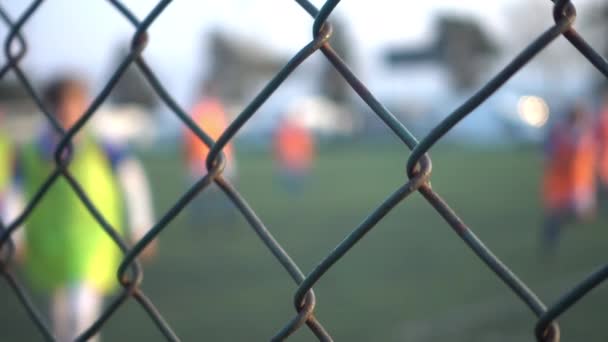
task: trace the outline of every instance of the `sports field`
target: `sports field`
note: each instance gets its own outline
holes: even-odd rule
[[[326,274],[315,287],[318,317],[337,341],[531,341],[535,320],[531,313],[492,272],[487,269],[419,195],[415,194],[403,202]],[[217,223],[193,225],[189,215],[185,212],[161,234],[159,253],[155,261],[145,266],[144,289],[181,338],[186,341],[266,341],[294,315],[292,303],[295,284],[241,217],[225,225]],[[444,197],[486,244],[549,305],[589,272],[606,262],[608,210],[604,209],[597,221],[568,227],[558,254],[553,258],[545,258],[538,252],[538,228],[542,219],[539,200],[540,155],[533,147],[495,150],[452,148],[433,151],[433,188]],[[288,193],[277,183],[270,155],[260,152],[239,154],[240,177],[238,188],[280,243],[306,274],[387,196],[405,181],[405,163],[409,153],[397,143],[323,148],[307,188],[300,195]],[[600,286],[560,319],[563,341],[607,341],[608,333],[604,326],[608,312],[608,287]],[[146,157],[155,193],[158,213],[163,213],[186,188],[180,161],[173,156]],[[103,331],[106,341],[162,340],[161,335],[137,304],[131,301],[112,318]],[[0,341],[36,340],[39,336],[7,286],[1,282]],[[293,341],[312,341],[315,337],[304,327],[294,336]]]

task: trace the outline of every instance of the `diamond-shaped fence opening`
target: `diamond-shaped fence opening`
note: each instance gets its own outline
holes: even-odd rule
[[[431,159],[428,152],[448,132],[500,88],[527,63],[556,39],[564,37],[604,75],[608,77],[608,64],[573,28],[576,12],[572,2],[565,0],[555,0],[553,8],[554,24],[536,38],[496,75],[419,141],[371,92],[334,50],[328,41],[333,32],[329,17],[339,3],[338,0],[327,0],[319,10],[307,0],[296,0],[297,4],[314,19],[311,41],[299,50],[243,110],[215,142],[195,124],[164,87],[142,56],[148,40],[147,30],[172,1],[159,1],[143,19],[139,19],[120,1],[108,0],[115,10],[134,26],[130,52],[109,76],[105,85],[79,120],[69,130],[64,130],[50,112],[20,66],[20,62],[27,53],[27,40],[22,35],[22,28],[42,4],[42,0],[33,1],[17,18],[13,18],[0,6],[0,18],[9,31],[4,40],[5,64],[0,67],[0,80],[12,73],[27,92],[42,114],[61,139],[54,152],[54,169],[21,214],[12,222],[2,222],[0,242],[0,271],[35,325],[45,339],[54,340],[53,334],[12,270],[14,249],[12,238],[19,226],[25,222],[49,189],[60,179],[65,180],[103,230],[108,234],[124,255],[117,274],[122,289],[93,324],[77,339],[85,340],[95,335],[107,321],[126,301],[135,299],[158,328],[161,334],[169,340],[178,340],[178,332],[174,332],[141,289],[143,271],[136,259],[195,196],[199,195],[215,183],[240,212],[255,233],[297,285],[293,300],[296,315],[286,318],[283,326],[278,328],[273,340],[283,340],[306,325],[319,340],[331,341],[330,327],[325,328],[315,316],[316,299],[312,288],[328,272],[337,261],[348,256],[348,252],[394,208],[416,192],[420,193],[462,240],[519,298],[537,317],[535,336],[538,341],[559,341],[559,330],[556,319],[608,277],[608,265],[587,277],[549,308],[515,274],[494,255],[430,185],[432,174]],[[288,76],[313,54],[322,54],[341,75],[351,88],[388,127],[411,152],[407,164],[407,180],[388,197],[307,274],[303,272],[275,238],[240,193],[223,175],[226,161],[222,151],[248,120],[254,116],[265,101],[278,89]],[[208,173],[183,194],[133,247],[129,247],[95,206],[70,171],[71,151],[75,136],[87,123],[106,99],[127,68],[133,64],[138,69],[161,100],[183,124],[211,149],[207,161]]]

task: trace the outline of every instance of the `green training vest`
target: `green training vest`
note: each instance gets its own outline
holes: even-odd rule
[[[121,256],[120,250],[92,216],[64,178],[59,177],[44,196],[25,222],[26,260],[26,272],[30,277],[34,287],[43,290],[52,290],[71,283],[85,281],[106,293],[117,285],[116,274]],[[71,173],[81,185],[88,197],[110,225],[121,234],[123,221],[122,200],[116,178],[111,169],[110,161],[98,145],[90,138],[85,137],[80,144],[76,143],[73,159],[69,167]],[[25,147],[22,156],[26,200],[30,200],[54,168],[54,162],[43,158],[39,146],[33,143]]]
[[[9,139],[4,132],[0,132],[0,193],[6,190],[7,186],[9,185],[10,179],[12,172],[12,152],[11,143]]]

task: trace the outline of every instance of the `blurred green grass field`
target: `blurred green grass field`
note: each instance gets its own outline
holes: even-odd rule
[[[465,245],[417,193],[404,201],[325,275],[315,287],[317,298],[317,316],[337,341],[532,341],[535,318],[526,307]],[[159,254],[155,261],[145,266],[144,289],[180,337],[186,341],[266,341],[294,315],[292,303],[296,285],[241,217],[226,225],[201,223],[195,227],[185,211],[161,235]],[[540,156],[534,149],[470,150],[452,148],[432,152],[433,164],[432,185],[484,242],[548,304],[606,261],[608,234],[608,211],[604,209],[595,222],[568,227],[557,255],[552,259],[542,258],[538,250],[538,228],[542,221],[539,198]],[[279,186],[270,155],[260,152],[239,154],[239,190],[283,247],[306,274],[318,263],[384,199],[405,180],[406,150],[395,145],[323,148],[307,188],[301,195],[291,195]],[[608,287],[600,286],[560,319],[563,341],[607,341],[608,333],[603,324],[608,313]],[[186,188],[181,161],[170,155],[145,158],[155,195],[158,215],[165,212]],[[138,304],[130,300],[108,323],[102,332],[106,341],[163,340],[161,335]],[[37,340],[39,336],[7,286],[1,282],[2,304],[0,311],[0,339],[4,341]],[[304,327],[295,334],[292,341],[312,341],[315,337]]]

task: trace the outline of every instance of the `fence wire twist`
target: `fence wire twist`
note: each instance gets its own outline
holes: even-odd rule
[[[27,52],[27,43],[20,30],[38,9],[44,0],[32,1],[16,20],[11,19],[0,5],[0,19],[10,30],[4,42],[4,53],[7,60],[0,70],[0,80],[12,71],[52,127],[62,138],[54,153],[55,168],[18,217],[8,224],[0,223],[0,272],[25,308],[31,319],[46,340],[54,340],[54,336],[10,267],[14,249],[11,236],[27,218],[51,186],[61,177],[67,181],[93,217],[125,254],[116,275],[122,287],[120,294],[113,298],[96,322],[79,336],[77,340],[86,340],[96,334],[106,322],[128,299],[133,298],[137,301],[168,340],[180,340],[141,289],[143,271],[137,260],[138,256],[153,239],[158,236],[186,205],[214,181],[238,209],[254,231],[298,286],[294,298],[295,315],[271,339],[276,341],[283,340],[305,325],[322,341],[332,341],[331,336],[314,316],[316,302],[313,286],[391,210],[414,192],[419,192],[474,253],[501,279],[538,318],[534,333],[538,341],[555,342],[561,339],[556,319],[608,277],[608,264],[591,274],[563,296],[549,308],[505,265],[492,253],[431,186],[431,160],[427,153],[443,136],[487,99],[527,63],[559,36],[563,36],[604,75],[608,78],[608,64],[573,28],[577,10],[570,0],[554,0],[553,9],[554,24],[536,38],[493,78],[463,104],[451,113],[419,142],[398,119],[379,102],[343,61],[329,43],[332,31],[328,18],[340,1],[328,0],[319,10],[307,0],[295,0],[314,20],[312,27],[312,40],[290,59],[287,63],[236,118],[215,142],[194,123],[163,86],[141,55],[148,40],[147,30],[172,1],[159,1],[144,19],[140,20],[119,0],[107,0],[135,28],[129,53],[115,70],[106,84],[80,119],[69,130],[64,130],[43,102],[19,64]],[[225,165],[225,158],[222,151],[235,135],[292,72],[304,61],[319,50],[335,68],[358,95],[411,151],[406,170],[408,179],[383,202],[306,276],[272,235],[243,197],[222,175]],[[207,161],[208,174],[196,182],[161,218],[140,241],[130,248],[96,208],[69,170],[73,137],[85,126],[131,64],[135,64],[159,97],[185,125],[195,133],[210,149]]]

